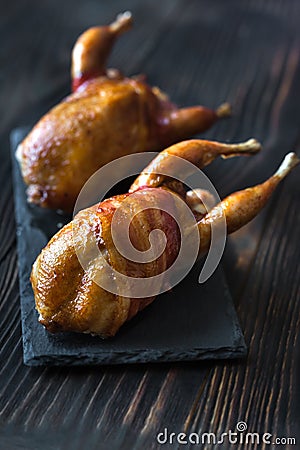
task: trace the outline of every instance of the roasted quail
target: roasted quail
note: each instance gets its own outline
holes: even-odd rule
[[[156,87],[150,87],[141,76],[129,78],[122,76],[120,72],[114,69],[106,69],[106,61],[117,37],[132,26],[131,13],[124,13],[108,26],[91,28],[80,36],[74,47],[72,58],[73,93],[52,109],[39,121],[17,149],[17,155],[25,182],[28,186],[27,193],[28,201],[49,208],[71,211],[78,195],[85,182],[93,173],[108,162],[123,155],[137,152],[161,150],[167,146],[205,130],[220,118],[228,116],[231,112],[228,104],[221,105],[216,111],[200,106],[179,109],[169,101],[168,97]]]
[[[129,193],[113,197],[79,212],[72,222],[61,229],[41,252],[34,264],[31,279],[37,309],[40,315],[40,321],[50,332],[71,331],[95,334],[104,337],[113,336],[123,324],[154,300],[155,296],[140,298],[119,295],[106,290],[93,280],[96,272],[101,282],[111,275],[103,262],[118,272],[130,277],[147,278],[164,272],[173,264],[180,246],[180,235],[176,224],[172,218],[162,210],[146,209],[156,200],[175,209],[174,196],[186,201],[197,215],[196,227],[201,237],[198,254],[207,253],[211,240],[211,225],[219,219],[221,213],[225,214],[228,234],[237,230],[255,217],[263,207],[278,184],[299,161],[294,153],[287,155],[276,173],[261,184],[232,194],[208,211],[197,209],[197,196],[189,195],[168,177],[158,175],[160,170],[164,171],[170,163],[172,155],[179,156],[196,165],[200,168],[208,164],[220,155],[224,157],[255,153],[261,148],[257,141],[251,140],[241,144],[226,144],[197,140],[192,140],[176,144],[159,154],[137,179],[132,186]],[[125,208],[133,218],[130,230],[130,238],[134,246],[141,252],[147,251],[149,244],[149,233],[154,229],[162,229],[167,239],[167,243],[164,253],[155,260],[148,263],[133,262],[119,253],[114,243],[111,226],[114,215],[126,203]],[[78,247],[88,254],[95,242],[101,255],[92,256],[84,270],[77,256]],[[80,231],[74,236],[74,226]],[[118,292],[117,280],[114,287]]]

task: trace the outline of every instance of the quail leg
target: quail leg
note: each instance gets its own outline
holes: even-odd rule
[[[117,37],[124,32],[131,28],[132,22],[132,18],[131,13],[127,11],[117,16],[116,20],[108,26],[93,27],[84,32],[77,40],[73,49],[72,56],[72,67],[71,71],[73,83],[72,84],[73,91],[76,91],[81,84],[90,79],[102,75],[114,78],[119,76],[118,71],[106,71],[106,62]]]
[[[242,155],[248,155],[257,153],[261,148],[260,143],[254,139],[249,139],[248,141],[236,144],[229,144],[203,140],[190,140],[181,142],[170,147],[161,152],[143,171],[134,182],[130,188],[129,192],[132,192],[142,187],[158,187],[163,185],[168,181],[168,177],[160,174],[166,172],[172,176],[174,173],[174,178],[178,178],[189,175],[181,172],[186,170],[187,166],[181,164],[179,157],[193,164],[200,169],[208,165],[215,159],[220,156],[224,158]],[[174,156],[179,158],[172,158]]]
[[[251,221],[264,207],[277,186],[286,176],[300,161],[295,153],[288,153],[285,157],[277,171],[268,179],[264,182],[255,186],[247,188],[243,190],[235,192],[227,197],[214,207],[198,223],[198,227],[200,234],[200,243],[201,247],[199,253],[202,254],[208,250],[211,238],[211,224],[220,220],[225,215],[227,226],[227,234],[233,233]]]

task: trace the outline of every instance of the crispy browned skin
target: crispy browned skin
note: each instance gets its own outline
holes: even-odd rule
[[[140,205],[133,193],[114,197],[79,213],[72,222],[60,230],[43,250],[37,259],[33,267],[31,278],[37,309],[40,314],[40,321],[50,331],[73,331],[97,334],[103,337],[113,336],[124,323],[146,306],[153,301],[155,297],[142,299],[126,298],[110,293],[98,286],[91,278],[95,270],[100,277],[108,276],[97,258],[92,258],[87,270],[83,271],[76,254],[75,247],[88,251],[95,239],[107,262],[119,272],[137,277],[153,276],[166,270],[172,263],[177,254],[180,243],[178,231],[173,221],[159,211],[144,210],[133,222],[132,242],[141,252],[149,247],[149,232],[156,227],[162,229],[168,238],[168,244],[163,255],[152,263],[142,264],[128,261],[117,252],[112,239],[110,226],[114,212],[126,199],[133,217]],[[253,218],[263,207],[279,182],[299,162],[295,154],[289,154],[275,174],[265,182],[257,186],[232,194],[207,213],[202,213],[198,223],[201,239],[199,254],[206,252],[210,243],[210,225],[220,217],[220,208],[225,214],[229,233],[237,230]],[[195,140],[182,143],[168,149],[165,154],[175,154],[197,163],[200,168],[207,162],[207,148],[211,151],[210,161],[219,155],[230,156],[259,151],[259,144],[253,140],[238,146]],[[135,182],[135,186],[144,196],[143,205],[147,206],[148,198],[153,197],[162,199],[172,205],[173,198],[170,192],[170,184],[164,180],[156,183],[156,187],[152,187],[153,180],[150,176],[148,186],[144,176],[153,166],[158,173],[161,167],[158,161],[162,161],[165,169],[168,159],[160,154]],[[79,227],[80,233],[72,235],[72,226]],[[140,189],[139,182],[145,186]],[[193,198],[193,209],[195,206],[195,198]]]
[[[80,264],[74,247],[73,230],[74,222],[71,222],[57,233],[43,250],[34,264],[31,276],[31,280],[35,296],[36,306],[40,314],[40,321],[50,332],[65,331],[87,332],[105,337],[113,336],[124,322],[129,319],[154,300],[154,297],[141,299],[127,298],[108,292],[91,280],[91,275],[94,271],[99,269],[99,261],[96,257],[89,266],[88,270],[84,271]],[[101,249],[108,263],[118,271],[127,275],[137,277],[153,276],[165,271],[172,263],[178,251],[177,245],[180,241],[177,228],[167,215],[155,210],[148,210],[141,212],[137,221],[133,223],[133,231],[131,235],[133,243],[141,252],[148,248],[148,237],[151,229],[159,227],[166,232],[169,242],[174,243],[163,255],[152,263],[140,264],[133,263],[120,255],[113,244],[110,224],[115,211],[129,194],[114,197],[92,207],[82,211],[76,216],[76,227],[80,227],[80,234],[76,240],[77,251],[80,251],[80,246],[85,244],[85,250],[93,245],[94,241],[100,242]],[[167,202],[172,202],[172,197],[165,189],[156,189],[155,195],[159,195]],[[130,203],[133,215],[138,205],[136,200]],[[98,276],[109,276],[104,269]],[[153,195],[153,189],[148,189],[147,195]],[[140,227],[140,221],[144,221],[144,226]]]
[[[131,15],[125,13],[109,26],[91,28],[80,36],[73,50],[72,71],[74,93],[52,109],[39,121],[17,149],[17,155],[25,182],[28,186],[28,201],[43,207],[71,211],[78,195],[85,182],[93,173],[108,162],[123,155],[138,152],[160,150],[166,146],[207,129],[217,120],[230,114],[230,107],[226,104],[221,106],[216,111],[200,106],[179,109],[157,88],[151,88],[142,77],[125,78],[115,69],[106,69],[106,60],[117,37],[131,26]]]
[[[155,141],[155,131],[148,126],[160,107],[160,101],[148,86],[141,82],[129,79],[117,80],[109,80],[105,78],[98,78],[86,85],[84,90],[78,91],[71,95],[42,118],[23,142],[18,150],[18,156],[20,161],[25,182],[29,185],[28,194],[29,201],[47,207],[71,210],[82,187],[89,177],[100,167],[110,161],[125,154],[156,148]]]

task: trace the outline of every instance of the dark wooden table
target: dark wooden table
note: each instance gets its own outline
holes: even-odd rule
[[[201,103],[213,107],[224,100],[231,101],[235,115],[206,133],[206,137],[228,141],[238,141],[254,136],[264,143],[263,153],[251,159],[235,159],[214,162],[208,173],[222,196],[232,191],[260,181],[270,174],[288,151],[299,149],[300,127],[300,4],[298,0],[227,0],[110,1],[33,0],[1,2],[0,91],[1,122],[0,175],[1,184],[0,207],[0,331],[1,349],[0,421],[1,449],[31,448],[56,449],[151,449],[158,448],[156,434],[166,428],[171,432],[220,433],[235,429],[239,421],[246,421],[249,432],[270,433],[275,437],[294,437],[299,440],[297,446],[285,445],[280,448],[300,448],[300,338],[299,330],[300,292],[299,238],[300,222],[299,183],[300,169],[296,170],[279,188],[262,214],[228,241],[223,263],[249,349],[248,360],[183,364],[147,365],[87,368],[27,368],[22,362],[17,260],[9,146],[9,132],[15,127],[32,123],[69,91],[70,50],[78,34],[91,25],[109,22],[117,13],[126,9],[132,10],[135,20],[135,28],[120,40],[111,57],[111,65],[122,68],[126,74],[148,73],[149,82],[164,88],[179,105]],[[227,444],[219,447],[208,443],[197,448],[251,448],[268,449],[269,445]],[[178,442],[168,448],[180,448]]]

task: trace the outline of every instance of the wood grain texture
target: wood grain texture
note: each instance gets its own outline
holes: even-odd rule
[[[43,442],[43,448],[104,448],[157,449],[156,433],[166,427],[171,431],[221,432],[234,429],[239,419],[247,422],[249,431],[268,432],[278,436],[300,436],[299,345],[300,288],[299,281],[299,172],[293,173],[277,191],[266,210],[255,220],[229,240],[223,262],[249,347],[249,356],[246,362],[96,368],[92,369],[30,369],[22,365],[22,358],[14,219],[8,143],[8,134],[13,127],[31,123],[68,92],[70,49],[78,34],[90,25],[111,20],[120,10],[131,9],[135,17],[135,28],[120,40],[111,58],[111,65],[122,68],[126,74],[146,72],[150,82],[166,90],[173,100],[184,106],[199,102],[213,107],[227,99],[234,107],[234,118],[219,124],[204,136],[233,142],[254,136],[263,141],[265,150],[254,158],[216,161],[207,171],[222,195],[262,180],[278,165],[283,155],[295,148],[300,150],[300,105],[298,95],[300,91],[300,32],[298,24],[300,6],[298,0],[229,0],[151,1],[139,2],[135,0],[109,2],[92,0],[71,2],[29,0],[25,3],[1,3],[1,19],[0,162],[1,195],[0,200],[0,359],[0,434],[7,450],[12,442],[12,433],[21,442]]]

